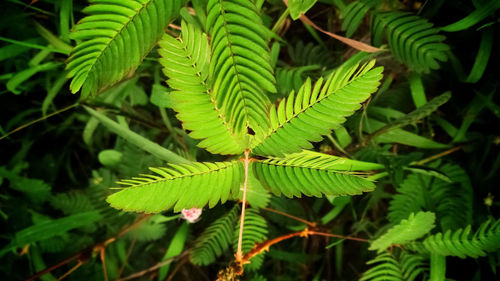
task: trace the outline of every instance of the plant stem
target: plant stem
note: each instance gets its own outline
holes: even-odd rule
[[[103,114],[93,109],[86,106],[83,106],[90,114],[101,122],[111,131],[116,134],[133,144],[146,151],[165,161],[178,164],[188,164],[192,162],[179,155],[163,147],[158,144],[153,142],[146,138],[122,126],[116,122],[109,118]]]
[[[303,223],[311,227],[316,227],[316,223],[314,222],[310,222],[304,219],[288,214],[288,213],[273,209],[265,207],[264,210],[278,214],[288,217],[295,220]]]
[[[440,153],[429,157],[413,163],[411,164],[415,165],[422,165],[424,164],[440,158],[455,152],[463,148],[462,146],[458,146],[456,147],[455,147]]]
[[[245,176],[243,190],[242,206],[242,210],[240,218],[240,225],[238,243],[236,257],[236,261],[237,263],[241,261],[242,259],[242,240],[244,221],[245,212],[246,204],[246,196],[248,177],[248,168],[250,160],[249,159],[249,154],[250,152],[247,148],[245,151],[244,168]]]
[[[48,118],[56,115],[73,108],[79,105],[79,103],[75,103],[59,110],[34,120],[23,125],[18,127],[2,136],[0,136],[0,140],[1,140],[16,132],[17,132],[38,122],[42,121]]]

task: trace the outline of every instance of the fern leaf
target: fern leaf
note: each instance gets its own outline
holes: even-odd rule
[[[238,214],[240,210],[239,205],[236,205],[232,210],[212,223],[199,237],[195,242],[194,246],[190,253],[190,258],[191,262],[197,265],[207,265],[211,263],[227,249],[233,240],[234,229],[237,223]]]
[[[294,161],[289,162],[285,159],[269,159],[256,162],[252,165],[255,174],[265,187],[279,197],[282,193],[287,197],[301,197],[302,195],[320,197],[323,195],[333,195],[337,196],[361,194],[363,192],[372,191],[375,187],[373,183],[361,177],[349,173],[326,169],[325,167],[317,166],[310,163],[303,166],[297,165]]]
[[[394,224],[409,216],[413,212],[428,210],[433,211],[437,216],[442,229],[456,229],[462,226],[466,226],[472,222],[472,190],[469,177],[465,171],[457,165],[445,164],[437,169],[453,182],[449,182],[426,175],[414,174],[409,175],[404,181],[398,190],[398,194],[394,195],[390,203],[388,218]]]
[[[423,208],[426,204],[425,193],[425,184],[428,183],[428,180],[424,181],[421,175],[411,174],[405,179],[398,190],[397,189],[398,193],[394,195],[390,203],[389,209],[388,218],[391,223],[396,224],[402,220],[406,218],[412,213],[416,213],[423,210]]]
[[[368,265],[377,264],[365,272],[364,272],[362,277],[359,280],[361,281],[374,280],[382,280],[401,281],[405,280],[403,277],[403,273],[401,269],[398,260],[394,256],[389,253],[384,253],[379,255],[373,259],[367,262]]]
[[[73,214],[94,210],[94,206],[90,199],[84,194],[79,192],[70,192],[66,193],[57,194],[50,199],[50,204],[55,208],[61,210],[64,214],[68,215]]]
[[[237,196],[243,173],[243,164],[239,161],[234,161],[230,162],[200,163],[177,165],[171,164],[169,168],[149,168],[158,175],[143,175],[127,180],[123,180],[118,183],[129,186],[116,193],[112,194],[107,198],[107,202],[114,208],[130,211],[153,213],[160,212],[173,207],[176,213],[184,208],[202,208],[208,203],[210,208],[214,207],[220,200],[223,204],[228,198]]]
[[[404,252],[400,254],[399,260],[400,264],[404,279],[404,280],[408,281],[412,281],[416,279],[420,275],[427,273],[429,269],[428,263],[426,258],[420,255],[406,253]]]
[[[470,225],[465,228],[454,231],[449,230],[444,233],[438,233],[428,237],[422,242],[414,242],[406,246],[408,249],[424,253],[433,253],[445,256],[456,256],[462,258],[469,257],[476,258],[480,256],[485,256],[487,252],[494,251],[500,248],[500,220],[488,220],[480,226],[480,228],[472,235]]]
[[[161,36],[169,22],[179,10],[184,0],[92,0],[92,4],[82,11],[89,14],[77,24],[70,36],[79,42],[73,50],[67,66],[69,78],[73,78],[70,87],[73,94],[82,89],[82,97],[86,97],[114,84],[133,72],[153,47]]]
[[[177,116],[183,123],[184,128],[191,131],[190,136],[196,139],[202,139],[198,146],[206,149],[210,152],[216,154],[240,154],[244,150],[238,136],[234,134],[232,129],[225,119],[213,96],[207,83],[210,54],[207,36],[194,26],[182,21],[182,37],[175,38],[167,34],[164,35],[159,43],[160,47],[159,52],[162,58],[160,59],[165,75],[169,77],[168,83],[170,87],[176,90],[171,93],[171,97],[174,102],[173,109],[178,112]]]
[[[305,150],[298,153],[289,154],[281,158],[275,157],[267,157],[272,160],[277,164],[285,163],[294,166],[310,168],[317,168],[334,171],[355,171],[376,170],[383,169],[384,165],[380,164],[354,160],[313,151]]]
[[[446,103],[451,97],[451,92],[448,91],[434,98],[422,106],[413,111],[408,114],[397,119],[389,123],[383,127],[378,130],[374,135],[375,136],[379,135],[385,132],[392,130],[396,128],[400,128],[410,124],[415,123],[420,120],[430,115],[438,109],[442,105]]]
[[[267,239],[268,231],[268,226],[266,221],[259,213],[257,209],[250,208],[245,212],[244,225],[244,229],[242,239],[242,253],[245,254],[251,250],[258,243],[262,242]],[[252,263],[245,265],[245,269],[251,270],[255,270],[259,269],[262,264],[264,258],[264,254],[262,253],[250,259]],[[234,230],[233,243],[233,248],[236,249],[238,244],[239,232],[240,223],[238,222]]]
[[[440,68],[439,61],[446,61],[447,57],[446,53],[449,49],[449,46],[442,42],[447,38],[443,35],[440,35],[438,29],[433,27],[433,24],[424,19],[410,13],[404,12],[385,12],[372,14],[372,21],[371,25],[373,37],[373,44],[377,46],[381,44],[384,31],[387,30],[387,41],[392,53],[395,58],[405,64],[414,71],[427,73],[432,69],[436,69]]]
[[[326,69],[333,68],[335,65],[334,55],[328,49],[323,47],[319,45],[315,45],[310,42],[304,45],[304,41],[298,41],[297,44],[293,45],[290,44],[288,48],[288,53],[291,59],[296,66],[306,66],[319,65]]]
[[[373,68],[376,61],[372,61],[358,68],[358,65],[351,67],[341,67],[335,72],[331,74],[324,84],[321,77],[313,87],[309,78],[296,94],[291,94],[287,99],[283,99],[278,106],[273,106],[270,111],[270,119],[271,127],[264,136],[260,138],[256,137],[253,144],[253,152],[262,155],[269,155],[282,156],[289,153],[299,152],[303,149],[312,149],[311,141],[317,142],[322,139],[321,135],[329,134],[331,129],[335,129],[344,122],[345,118],[361,107],[360,103],[364,102],[377,88],[382,77],[382,67]]]
[[[341,11],[341,18],[343,18],[341,29],[342,31],[346,31],[346,36],[351,37],[357,29],[361,23],[364,17],[368,12],[371,9],[379,5],[380,0],[364,0],[360,1],[356,1],[352,2]]]
[[[234,133],[246,133],[248,127],[258,134],[268,128],[267,114],[270,103],[265,91],[276,93],[275,80],[270,63],[269,50],[267,44],[268,33],[253,2],[246,0],[209,0],[207,7],[207,29],[211,36],[212,60],[210,66],[213,94],[227,121],[232,126]]]
[[[383,235],[371,243],[370,250],[378,250],[379,253],[383,251],[393,244],[404,244],[408,242],[419,238],[428,233],[434,226],[435,218],[435,214],[431,212],[420,212],[416,214],[411,214],[406,220],[402,220],[399,224],[395,226],[390,229]]]

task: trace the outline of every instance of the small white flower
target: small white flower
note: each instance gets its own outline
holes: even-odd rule
[[[182,213],[182,218],[186,220],[190,223],[193,223],[197,221],[201,215],[203,209],[194,207],[190,209],[184,209],[180,212]]]

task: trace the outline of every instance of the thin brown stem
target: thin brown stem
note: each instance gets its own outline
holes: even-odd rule
[[[183,257],[187,254],[187,251],[179,255],[166,260],[158,263],[151,267],[135,273],[123,278],[116,280],[119,281],[125,281],[130,280],[141,277],[150,272],[152,272],[166,265],[171,263],[176,260]]]
[[[0,135],[0,140],[1,140],[11,135],[12,134],[17,132],[21,130],[34,124],[49,118],[53,116],[57,115],[68,110],[78,106],[79,104],[80,103],[76,103],[71,105],[54,112],[45,116],[43,116],[39,118],[20,126],[9,132],[1,136]]]
[[[457,146],[445,151],[429,157],[421,160],[414,163],[412,164],[418,165],[422,165],[424,164],[440,158],[453,153],[463,148],[462,146]]]
[[[108,281],[108,276],[106,267],[105,252],[105,246],[103,246],[99,248],[99,252],[102,265],[105,281]]]
[[[82,265],[83,265],[83,263],[80,259],[77,264],[64,274],[56,280],[59,281],[61,281],[62,280],[68,276]]]
[[[310,235],[315,235],[328,237],[332,237],[361,242],[365,242],[366,244],[370,240],[355,237],[333,234],[311,230],[307,228],[301,231],[288,234],[256,244],[253,249],[246,254],[242,259],[241,263],[247,263],[250,259],[264,251],[268,251],[271,246],[278,243],[291,238],[299,236],[302,237],[307,237]]]
[[[361,51],[369,52],[371,53],[379,51],[381,51],[381,49],[372,46],[362,42],[345,37],[329,32],[319,27],[307,17],[303,14],[302,14],[300,18],[300,19],[304,24],[312,26],[315,29],[327,35],[340,41],[345,44],[350,46]],[[288,0],[283,0],[283,1],[287,6],[288,8]]]
[[[317,226],[315,222],[311,222],[301,218],[288,214],[288,213],[277,210],[270,208],[265,207],[264,210],[278,214],[288,217],[295,220],[303,223],[313,228]]]
[[[170,275],[165,281],[171,281],[173,278],[182,267],[188,260],[187,258],[183,258],[183,260],[178,263]]]
[[[244,219],[246,206],[246,196],[248,177],[248,167],[250,162],[249,155],[250,151],[247,149],[245,150],[244,169],[245,176],[243,190],[242,206],[242,210],[240,218],[240,222],[239,235],[237,249],[236,258],[236,262],[240,262],[242,259],[242,239],[244,223]]]

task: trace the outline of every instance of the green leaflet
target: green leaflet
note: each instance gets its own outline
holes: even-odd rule
[[[460,31],[466,29],[479,22],[488,16],[492,14],[498,9],[500,8],[500,2],[496,0],[490,0],[487,4],[483,4],[478,8],[469,14],[464,18],[456,22],[440,28],[442,31],[451,32],[455,32]]]
[[[424,19],[410,13],[397,11],[399,12],[382,12],[372,14],[371,26],[374,46],[379,46],[382,42],[383,34],[386,33],[389,47],[394,57],[409,66],[409,68],[417,72],[427,73],[440,67],[439,61],[447,61],[447,56],[446,52],[449,50],[449,46],[442,42],[447,38],[439,33],[439,29],[433,27],[433,24]]]
[[[407,245],[408,249],[419,252],[426,253],[432,253],[447,256],[456,256],[462,258],[470,257],[477,258],[481,256],[485,256],[487,252],[496,251],[500,246],[500,220],[492,220],[490,219],[482,224],[478,230],[474,233],[471,233],[471,225],[454,231],[449,230],[443,233],[441,232],[428,237],[423,242],[414,242]]]
[[[426,260],[423,256],[410,254],[404,252],[399,255],[386,252],[384,252],[366,263],[374,266],[367,270],[359,280],[361,281],[376,280],[390,280],[395,281],[399,280],[403,281],[414,281],[418,276],[428,272],[428,268]]]
[[[184,128],[191,131],[190,136],[201,141],[198,146],[206,149],[210,152],[216,154],[239,154],[243,152],[243,136],[234,134],[232,126],[226,122],[222,111],[219,107],[207,84],[208,73],[210,62],[210,51],[207,38],[198,28],[182,21],[182,37],[176,39],[166,33],[159,42],[160,48],[159,52],[162,57],[160,60],[165,74],[169,78],[167,82],[171,88],[176,89],[170,95],[173,102],[172,107],[178,112],[177,116],[183,123]]]
[[[269,115],[270,129],[260,138],[256,137],[252,145],[254,153],[261,155],[269,155],[282,156],[289,153],[299,152],[303,149],[311,149],[313,145],[309,142],[316,142],[322,139],[321,135],[329,134],[331,129],[336,128],[345,121],[346,117],[353,114],[370,95],[376,91],[382,77],[382,67],[373,68],[375,60],[360,66],[356,65],[352,67],[341,67],[329,76],[325,83],[321,77],[313,87],[309,78],[296,94],[292,93],[287,99],[283,99],[278,105],[271,108]]]
[[[287,155],[282,158],[274,157],[270,157],[266,162],[277,164],[281,164],[300,167],[309,168],[321,169],[335,171],[353,171],[376,170],[383,169],[385,165],[375,163],[353,160],[346,158],[321,153],[313,151],[305,150],[301,152]]]
[[[357,29],[361,23],[365,15],[373,8],[379,4],[380,0],[363,0],[361,1],[354,1],[341,10],[341,18],[343,18],[342,26],[341,27],[342,31],[346,31],[346,36],[351,37]]]
[[[437,168],[432,167],[449,179],[448,182],[428,175],[410,174],[403,182],[400,186],[390,202],[388,218],[391,223],[395,224],[408,217],[411,213],[426,210],[434,212],[439,219],[439,224],[443,230],[454,229],[470,224],[472,221],[473,208],[472,193],[472,188],[469,177],[465,171],[457,165],[447,164]]]
[[[446,103],[451,97],[451,92],[445,92],[426,103],[419,107],[415,110],[389,123],[383,127],[377,130],[374,134],[374,136],[378,136],[384,133],[394,129],[403,127],[410,124],[415,123],[420,120],[430,115],[438,109],[442,105]]]
[[[233,240],[234,229],[237,224],[238,213],[240,209],[239,205],[236,205],[227,213],[215,221],[198,237],[190,254],[190,258],[191,262],[197,265],[207,265],[215,261],[215,259],[223,253],[231,244]]]
[[[143,175],[127,180],[120,181],[119,184],[131,186],[109,196],[106,200],[112,207],[129,211],[152,213],[160,212],[173,207],[175,212],[178,212],[185,208],[202,208],[208,204],[210,208],[214,207],[219,201],[223,203],[229,199],[237,196],[243,173],[243,164],[239,161],[234,161],[230,162],[198,163],[175,165],[171,164],[169,168],[149,168],[158,175]]]
[[[208,14],[206,23],[211,39],[212,59],[209,70],[213,95],[226,120],[236,134],[246,134],[249,128],[258,136],[268,129],[267,115],[270,102],[265,92],[276,92],[275,81],[270,63],[269,49],[267,43],[268,32],[264,26],[253,1],[243,0],[209,0],[207,7]]]
[[[400,267],[399,261],[393,256],[389,253],[382,253],[373,259],[367,262],[368,265],[377,264],[377,265],[367,270],[359,280],[361,281],[374,280],[378,280],[382,278],[386,280],[403,281],[403,274]]]
[[[172,18],[176,16],[184,0],[147,0],[143,1],[137,0],[92,0],[93,4],[82,10],[89,15],[85,17],[75,26],[70,38],[80,41],[73,50],[67,65],[68,77],[72,79],[70,87],[73,94],[82,89],[82,97],[86,97],[112,85],[129,75],[136,69],[161,36]]]
[[[403,220],[397,225],[396,225],[390,229],[383,235],[371,243],[370,250],[377,250],[379,253],[385,250],[393,244],[406,244],[406,243],[419,238],[428,233],[432,229],[435,227],[434,223],[436,218],[434,213],[430,212],[419,212],[415,214],[413,212],[407,219]]]
[[[332,170],[328,170],[320,167],[308,167],[296,166],[286,161],[265,160],[253,163],[252,167],[256,176],[264,186],[277,196],[283,194],[287,197],[302,197],[302,193],[307,196],[321,197],[324,195],[333,195],[337,196],[350,195],[355,195],[374,190],[373,183],[361,177],[349,173]]]

